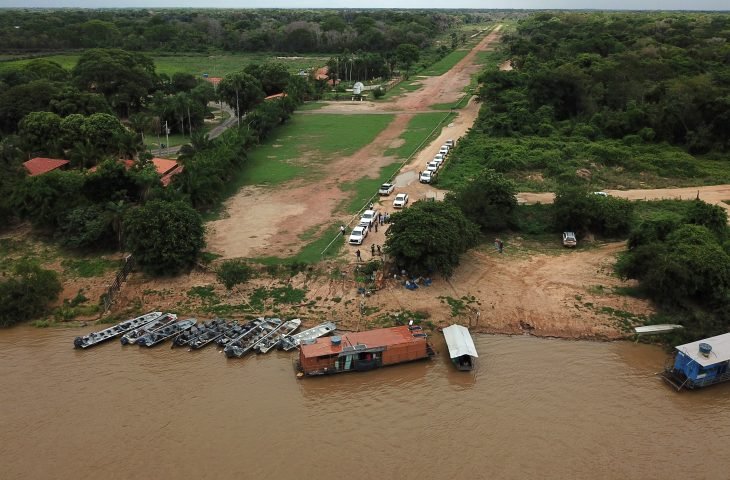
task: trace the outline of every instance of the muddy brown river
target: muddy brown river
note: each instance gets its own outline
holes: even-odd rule
[[[475,373],[456,372],[448,362],[442,340],[435,339],[440,354],[435,360],[386,368],[378,371],[296,380],[292,365],[293,355],[277,352],[230,361],[211,346],[202,351],[170,350],[169,344],[148,350],[112,342],[85,351],[73,350],[72,341],[80,330],[19,328],[0,331],[0,479],[172,479],[176,478],[245,479],[461,479],[621,479],[730,479],[730,385],[721,385],[699,392],[675,393],[652,374],[661,369],[667,356],[658,348],[628,343],[595,343],[519,337],[475,336],[481,357]]]

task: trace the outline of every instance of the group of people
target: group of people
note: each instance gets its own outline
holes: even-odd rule
[[[383,256],[382,255],[382,249],[381,245],[372,244],[371,247],[371,257],[375,257],[377,250],[377,255]],[[360,262],[362,259],[362,254],[359,248],[355,252],[355,254],[357,262]]]

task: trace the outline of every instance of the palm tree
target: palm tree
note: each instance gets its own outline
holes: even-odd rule
[[[182,146],[179,151],[178,159],[183,162],[190,160],[198,153],[213,147],[213,140],[209,139],[205,132],[196,131],[192,133],[189,143]]]

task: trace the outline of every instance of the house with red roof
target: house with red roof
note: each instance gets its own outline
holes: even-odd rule
[[[169,159],[155,157],[151,161],[155,167],[156,171],[160,175],[163,186],[169,186],[173,176],[183,172],[183,166],[178,163],[177,161]]]
[[[44,174],[54,170],[60,170],[67,169],[70,163],[68,160],[37,157],[23,163],[30,176],[36,176]]]

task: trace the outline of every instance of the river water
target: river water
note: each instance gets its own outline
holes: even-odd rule
[[[280,352],[230,361],[212,347],[202,351],[171,350],[167,344],[151,350],[112,342],[82,352],[71,347],[78,330],[21,327],[0,331],[0,479],[171,479],[175,478],[246,479],[375,479],[615,479],[730,478],[730,385],[715,386],[704,391],[676,393],[653,375],[662,368],[667,355],[658,348],[628,343],[596,343],[520,337],[478,336],[474,339],[481,356],[475,373],[456,372],[447,360],[442,341],[436,337],[437,359],[386,368],[377,371],[298,380],[293,373],[293,355]]]

